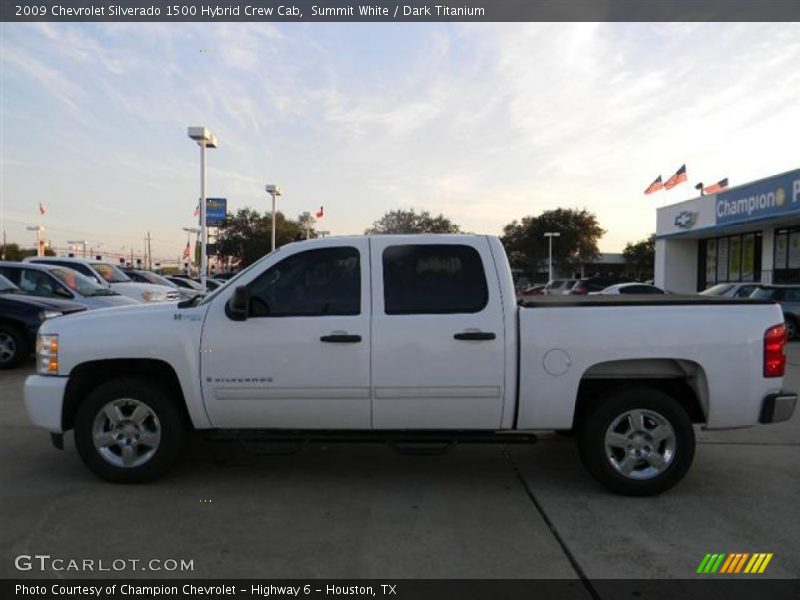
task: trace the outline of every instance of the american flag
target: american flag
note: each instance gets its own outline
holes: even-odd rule
[[[646,195],[651,194],[662,189],[663,187],[661,174],[645,189],[644,194]]]
[[[321,205],[320,208],[315,214],[316,218],[322,218],[324,215],[324,209]]]
[[[714,184],[704,188],[704,192],[707,194],[712,194],[720,192],[728,187],[728,178],[725,178]]]
[[[664,184],[664,188],[668,190],[671,189],[681,183],[687,181],[687,176],[686,165],[684,164],[677,170],[675,174],[668,179]]]
[[[190,244],[187,240],[187,243],[183,253],[183,259],[186,260],[189,258],[190,254]]]
[[[40,201],[38,206],[40,214],[40,215],[44,215],[45,214],[47,209],[46,205],[41,202]]]

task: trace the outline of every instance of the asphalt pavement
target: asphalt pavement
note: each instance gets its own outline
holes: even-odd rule
[[[699,443],[693,467],[679,486],[657,498],[624,498],[607,493],[582,469],[571,439],[549,434],[531,446],[461,445],[443,456],[404,456],[381,444],[313,444],[292,455],[263,454],[268,448],[192,441],[179,467],[162,481],[138,486],[113,485],[96,479],[80,462],[69,434],[64,452],[53,449],[47,434],[29,425],[22,402],[22,384],[33,363],[0,376],[0,578],[36,577],[349,578],[550,578],[573,580],[691,578],[706,553],[767,552],[775,554],[762,577],[797,578],[800,574],[800,416],[785,424],[724,432],[698,432]],[[118,571],[92,572],[17,570],[14,557],[39,554],[70,560],[141,560]],[[790,345],[787,389],[800,390],[800,344]],[[162,570],[174,566],[169,560],[193,562],[191,570]]]

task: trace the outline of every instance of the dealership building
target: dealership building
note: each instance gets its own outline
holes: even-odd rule
[[[791,171],[657,209],[655,256],[655,284],[672,292],[694,293],[717,283],[745,281],[768,283],[800,283],[800,169]]]

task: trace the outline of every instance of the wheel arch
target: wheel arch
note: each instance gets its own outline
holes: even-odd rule
[[[191,429],[193,425],[187,409],[185,397],[176,372],[167,362],[156,359],[105,359],[82,363],[73,368],[70,373],[64,397],[64,404],[62,412],[62,430],[66,431],[73,428],[79,405],[89,392],[104,383],[125,376],[138,376],[158,383],[169,393],[174,402],[178,405],[187,427]]]
[[[707,376],[702,366],[693,361],[671,358],[647,358],[609,361],[595,364],[584,372],[579,385],[575,413],[576,423],[604,396],[623,388],[638,387],[646,387],[656,389],[668,394],[685,409],[693,423],[706,423],[708,415],[709,397]]]

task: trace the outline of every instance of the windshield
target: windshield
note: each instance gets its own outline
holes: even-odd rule
[[[249,266],[244,269],[234,276],[226,281],[224,285],[209,293],[205,296],[199,304],[203,305],[207,304],[211,301],[224,290],[230,287],[235,287],[237,281],[252,270],[258,267],[273,254],[280,252],[282,248],[277,248]]]
[[[116,283],[129,282],[132,280],[115,266],[107,263],[91,263],[92,268],[100,274],[107,283]]]
[[[20,291],[19,288],[3,275],[0,275],[0,293],[15,293]]]
[[[730,284],[717,284],[699,293],[702,295],[716,296],[725,294],[727,292],[732,289],[733,286]]]
[[[63,268],[57,267],[49,270],[50,273],[70,289],[82,296],[89,296],[108,295],[113,293],[90,278],[69,268]]]
[[[200,290],[202,285],[192,280],[181,278],[176,277],[174,280],[176,284],[182,287],[195,290]]]
[[[775,288],[757,288],[748,298],[755,299],[772,299],[775,295],[777,291]]]
[[[174,284],[165,278],[155,273],[148,271],[144,271],[140,270],[135,272],[148,282],[153,284],[166,286],[174,288],[176,286]]]

